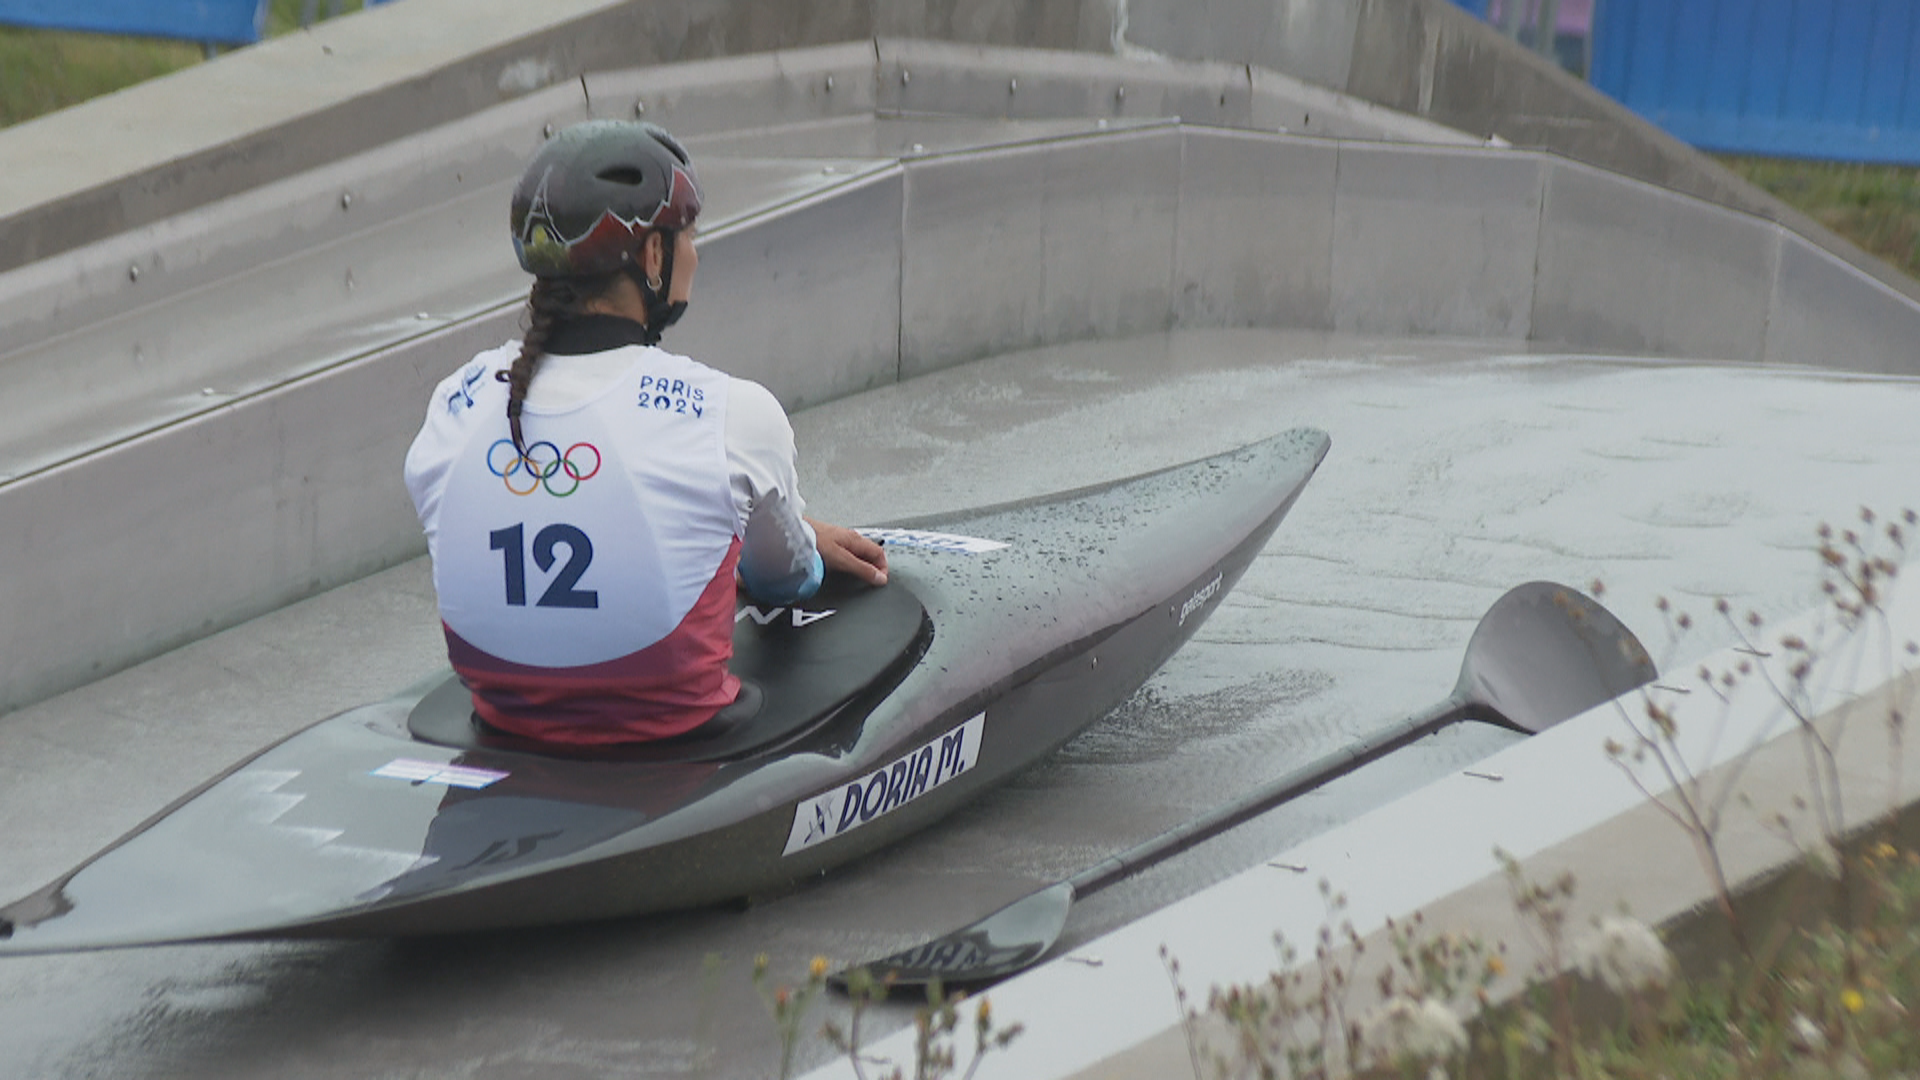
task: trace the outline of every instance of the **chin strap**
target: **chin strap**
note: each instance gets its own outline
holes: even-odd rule
[[[668,301],[672,289],[674,254],[677,244],[677,231],[663,229],[658,231],[663,241],[663,261],[660,286],[657,290],[646,280],[644,272],[637,264],[629,265],[628,272],[639,287],[646,308],[645,345],[657,345],[664,330],[679,320],[688,305],[685,301]]]

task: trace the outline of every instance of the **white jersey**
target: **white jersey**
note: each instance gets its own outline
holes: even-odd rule
[[[657,348],[631,345],[589,355],[544,357],[522,411],[527,453],[515,449],[505,416],[508,388],[502,377],[520,348],[512,343],[481,355],[441,383],[406,461],[406,481],[426,533],[450,653],[486,720],[509,729],[554,738],[557,713],[581,730],[557,736],[586,742],[661,736],[693,726],[729,700],[737,686],[724,671],[730,652],[735,567],[763,598],[785,602],[810,594],[820,581],[820,563],[795,485],[791,427],[766,389]]]

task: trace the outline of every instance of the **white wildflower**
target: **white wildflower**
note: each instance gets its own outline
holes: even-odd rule
[[[1599,920],[1595,930],[1575,948],[1582,970],[1617,993],[1626,994],[1662,987],[1670,981],[1674,962],[1672,956],[1651,928],[1632,918],[1612,916]]]
[[[1826,1049],[1826,1037],[1820,1026],[1802,1013],[1795,1012],[1789,1023],[1788,1034],[1792,1045],[1797,1049],[1808,1054],[1819,1054]]]
[[[1466,1049],[1468,1040],[1464,1027],[1452,1011],[1437,1001],[1394,997],[1362,1019],[1360,1038],[1376,1064],[1394,1066],[1415,1062],[1436,1062]]]

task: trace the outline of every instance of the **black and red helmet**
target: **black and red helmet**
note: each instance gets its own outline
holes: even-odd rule
[[[701,208],[701,193],[686,149],[664,129],[650,123],[603,120],[575,124],[553,135],[535,155],[515,191],[511,202],[511,230],[520,265],[535,276],[561,278],[603,275],[635,265],[646,236],[653,231],[673,232],[692,225]]]

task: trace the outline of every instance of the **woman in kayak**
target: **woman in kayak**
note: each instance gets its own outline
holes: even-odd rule
[[[440,384],[406,460],[406,481],[427,537],[450,658],[483,721],[508,733],[577,746],[688,736],[734,700],[740,684],[729,672],[736,581],[763,605],[791,605],[813,595],[827,569],[853,573],[878,586],[887,580],[883,549],[852,530],[807,520],[797,487],[794,436],[782,408],[767,389],[658,348],[661,333],[685,311],[697,263],[693,229],[702,198],[686,151],[670,134],[650,124],[595,120],[560,131],[538,151],[513,195],[510,226],[521,266],[534,275],[526,337],[480,354]]]

